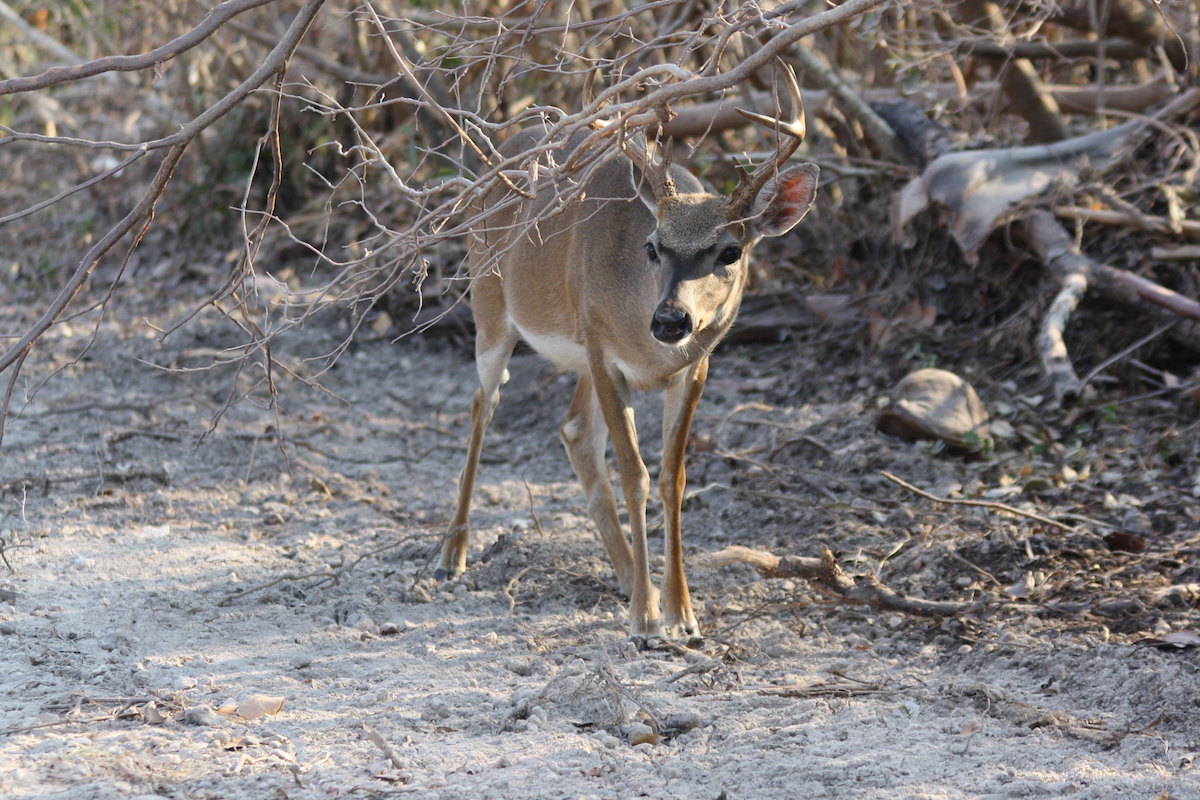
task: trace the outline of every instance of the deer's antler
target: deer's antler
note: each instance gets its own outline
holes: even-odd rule
[[[649,183],[655,198],[659,202],[676,194],[677,190],[670,171],[673,141],[668,138],[662,147],[641,134],[631,138],[626,137],[621,140],[621,147],[626,156],[631,160],[641,173],[643,179]]]
[[[750,207],[758,193],[769,179],[775,175],[800,146],[806,134],[805,116],[801,94],[794,72],[790,67],[781,64],[792,106],[793,121],[786,121],[738,108],[738,112],[747,119],[774,130],[777,150],[775,158],[762,164],[752,173],[743,176],[731,196],[730,204],[732,208],[741,210]],[[783,133],[790,139],[785,145],[780,141]]]

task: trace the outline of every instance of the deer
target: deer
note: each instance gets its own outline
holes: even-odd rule
[[[794,122],[743,112],[745,116],[776,129],[776,155],[742,178],[730,196],[710,191],[689,170],[670,162],[670,149],[637,145],[634,137],[587,175],[572,198],[559,204],[557,189],[567,184],[552,168],[581,149],[587,133],[578,134],[539,168],[543,176],[527,200],[504,186],[488,191],[481,206],[492,213],[471,232],[468,250],[471,307],[476,327],[475,356],[479,385],[473,394],[466,462],[460,475],[456,507],[442,542],[435,580],[458,577],[466,569],[470,506],[485,433],[498,404],[512,351],[521,339],[557,367],[579,375],[559,436],[584,492],[587,508],[629,604],[629,635],[642,642],[700,636],[684,569],[681,519],[685,485],[685,455],[692,420],[706,382],[711,352],[734,323],[747,281],[750,250],[760,239],[787,234],[813,206],[820,168],[811,163],[787,165],[804,135],[799,90],[792,79]],[[661,595],[651,578],[646,526],[650,476],[641,455],[631,400],[633,390],[663,390],[663,438],[658,487],[664,510],[665,566]],[[540,145],[545,132],[519,131],[498,148],[509,159]],[[610,436],[631,538],[624,535],[605,454]]]

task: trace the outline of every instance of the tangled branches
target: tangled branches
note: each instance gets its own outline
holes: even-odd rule
[[[930,104],[994,115],[1010,60],[1052,63],[1045,74],[1101,76],[1096,86],[1051,86],[1023,67],[1039,115],[1117,104],[1128,111],[1173,91],[1171,82],[1195,73],[1195,8],[1172,3],[1173,21],[1133,18],[1130,2],[1114,2],[1107,32],[1071,9],[1030,4],[1006,20],[993,2],[945,9],[943,4],[850,0],[835,6],[802,0],[768,4],[696,0],[589,3],[472,0],[450,12],[419,10],[392,0],[307,0],[298,11],[274,0],[226,0],[185,31],[170,28],[192,9],[187,3],[114,15],[102,25],[64,12],[48,20],[0,1],[0,12],[14,20],[10,56],[0,56],[0,93],[12,115],[0,117],[0,158],[39,174],[0,188],[0,220],[24,258],[1,281],[54,289],[55,296],[23,330],[0,332],[0,373],[4,378],[0,438],[26,356],[57,321],[103,309],[132,268],[134,249],[151,243],[178,263],[203,261],[207,295],[191,309],[155,323],[166,337],[206,307],[217,308],[245,337],[236,357],[259,362],[260,386],[273,403],[275,374],[287,369],[270,345],[277,336],[332,308],[350,319],[342,344],[317,358],[302,380],[313,380],[336,359],[380,300],[398,286],[409,290],[411,319],[399,331],[421,330],[432,318],[417,312],[432,298],[444,309],[465,289],[460,269],[464,238],[487,224],[475,200],[496,186],[529,196],[548,169],[578,180],[557,182],[565,203],[588,174],[640,131],[687,138],[694,151],[713,141],[700,166],[726,182],[754,141],[724,131],[743,122],[734,105],[772,114],[779,99],[773,68],[779,58],[801,69],[809,114],[823,121],[819,133],[845,175],[912,170],[904,150],[871,101],[918,83]],[[64,232],[62,253],[45,246],[47,220],[84,216],[102,232],[92,239]],[[535,125],[544,132],[535,147],[501,158],[497,145],[516,129]],[[1158,55],[1160,74],[1137,89],[1112,78],[1112,58],[1137,59],[1139,79],[1152,72]],[[1079,42],[1036,42],[1048,20],[1108,37]],[[550,153],[582,131],[590,140],[571,163],[554,163]],[[111,55],[76,57],[77,49]],[[979,80],[990,69],[999,81]]]
[[[107,304],[193,144],[202,147],[201,159],[212,160],[217,123],[273,82],[266,119],[251,150],[250,168],[237,209],[241,219],[241,252],[205,300],[233,319],[249,340],[242,356],[263,358],[267,380],[279,366],[270,350],[271,338],[329,306],[350,307],[355,330],[365,310],[399,282],[421,287],[430,270],[429,254],[482,223],[472,201],[498,183],[528,195],[546,167],[584,175],[618,150],[619,139],[669,118],[671,105],[687,97],[720,95],[750,81],[797,40],[882,6],[883,0],[857,0],[808,16],[809,3],[794,0],[769,10],[660,0],[639,6],[616,5],[603,17],[569,4],[478,4],[477,13],[402,12],[383,0],[372,0],[346,12],[323,0],[310,0],[292,17],[268,0],[229,0],[217,6],[192,29],[138,55],[107,56],[0,81],[0,95],[55,104],[74,87],[96,88],[138,115],[167,101],[154,82],[172,72],[216,69],[212,51],[227,50],[232,36],[270,47],[231,89],[211,99],[207,91],[229,79],[186,77],[193,113],[171,133],[150,118],[125,139],[105,135],[103,118],[90,125],[62,114],[35,132],[33,124],[3,126],[3,146],[100,153],[89,165],[95,173],[62,186],[50,196],[0,216],[0,225],[20,222],[127,176],[142,159],[157,159],[157,166],[121,216],[89,246],[63,279],[55,297],[27,329],[9,337],[0,359],[7,381],[0,413],[0,437],[25,356],[59,319]],[[298,246],[311,258],[308,283],[271,281],[281,295],[273,305],[255,301],[271,265],[262,247],[271,240]],[[512,158],[500,158],[496,145],[513,128],[542,123],[546,132],[537,146]],[[594,132],[585,156],[567,165],[548,165],[544,155],[583,129]],[[81,292],[122,242],[127,254],[97,299],[80,301]],[[301,157],[288,150],[297,125],[311,124],[314,112],[323,131]],[[319,208],[324,220],[316,225],[284,218],[280,203],[291,210]],[[116,72],[154,71],[150,87],[119,79]],[[311,198],[298,190],[296,161],[305,161]],[[355,220],[334,233],[330,220],[339,213]],[[170,334],[198,308],[163,329]],[[178,118],[178,104],[164,116]],[[59,126],[79,129],[61,136]]]

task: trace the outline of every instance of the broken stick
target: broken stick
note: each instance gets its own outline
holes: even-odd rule
[[[821,557],[777,556],[769,552],[740,546],[732,546],[708,556],[708,562],[717,567],[741,562],[752,565],[763,577],[783,577],[804,579],[818,591],[840,600],[919,616],[946,617],[981,609],[984,604],[980,602],[935,601],[910,597],[894,590],[881,583],[875,575],[850,576],[840,566],[830,550],[823,547]]]

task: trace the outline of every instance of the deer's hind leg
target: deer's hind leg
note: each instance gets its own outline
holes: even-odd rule
[[[469,510],[485,433],[499,401],[499,387],[508,380],[507,366],[519,336],[509,323],[504,307],[502,289],[498,276],[488,275],[478,278],[472,293],[472,304],[476,325],[476,365],[480,384],[472,396],[471,429],[466,462],[460,476],[456,509],[442,543],[440,560],[434,575],[439,580],[459,575],[465,570],[469,533]]]

